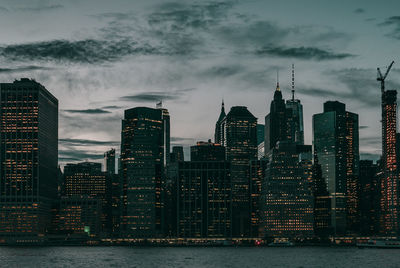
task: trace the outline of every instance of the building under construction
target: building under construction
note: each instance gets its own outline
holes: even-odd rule
[[[381,233],[384,235],[398,235],[399,222],[398,208],[399,192],[397,164],[396,157],[396,143],[397,91],[395,90],[385,90],[385,80],[394,62],[392,62],[383,76],[379,68],[378,69],[378,76],[377,80],[381,82],[382,106],[382,173],[381,186],[380,213],[380,221]]]

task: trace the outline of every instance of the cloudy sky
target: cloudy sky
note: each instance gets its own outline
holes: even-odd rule
[[[380,108],[380,90],[376,78],[376,67],[385,68],[392,60],[396,61],[387,81],[387,89],[400,89],[400,4],[398,0],[377,1],[285,0],[278,1],[258,0],[216,1],[118,0],[57,0],[0,0],[0,82],[10,82],[21,77],[33,78],[42,84],[59,99],[59,111],[60,163],[83,161],[101,161],[103,152],[113,146],[119,150],[121,123],[124,109],[140,106],[154,107],[159,98],[171,114],[172,144],[188,146],[199,140],[205,140],[212,137],[222,97],[228,109],[236,105],[247,106],[262,124],[268,111],[276,82],[276,69],[280,71],[280,82],[284,98],[290,98],[291,64],[296,66],[296,96],[304,104],[305,137],[307,144],[312,142],[311,115],[321,112],[323,103],[328,100],[338,100],[347,104],[347,110],[360,114],[360,151],[363,158],[377,158],[381,151]]]

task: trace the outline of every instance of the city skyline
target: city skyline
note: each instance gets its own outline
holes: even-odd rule
[[[376,159],[381,152],[380,99],[379,83],[376,79],[376,67],[385,68],[392,60],[396,62],[387,80],[387,90],[398,89],[400,84],[400,72],[398,66],[399,18],[396,13],[396,1],[388,1],[382,6],[373,1],[353,1],[345,5],[328,1],[308,1],[309,5],[288,1],[281,3],[266,1],[251,1],[169,2],[153,1],[142,3],[121,0],[117,3],[85,1],[71,1],[67,3],[59,1],[21,1],[17,3],[7,0],[0,5],[0,21],[4,26],[4,34],[0,38],[0,56],[3,64],[0,68],[0,81],[10,82],[21,77],[35,78],[60,100],[60,163],[88,161],[100,161],[105,151],[112,147],[119,149],[121,123],[124,109],[140,106],[154,107],[160,99],[171,114],[171,145],[184,145],[186,151],[199,140],[205,141],[213,137],[213,130],[220,108],[221,99],[225,100],[227,112],[233,106],[246,106],[262,125],[274,93],[276,82],[276,70],[280,69],[280,84],[285,101],[291,97],[291,63],[295,64],[296,98],[300,99],[304,108],[305,144],[312,143],[311,115],[321,112],[324,101],[337,100],[345,103],[349,109],[360,115],[360,154],[362,159]],[[343,17],[340,21],[337,14]]]

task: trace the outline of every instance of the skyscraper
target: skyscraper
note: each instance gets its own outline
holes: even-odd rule
[[[257,119],[250,113],[246,107],[240,106],[236,106],[231,108],[230,112],[226,116],[221,123],[221,133],[223,133],[221,143],[226,149],[226,159],[231,162],[231,169],[233,208],[233,236],[249,236],[250,224],[250,212],[249,187],[250,181],[249,168],[250,160],[257,160]]]
[[[399,232],[399,188],[396,149],[396,138],[397,116],[397,90],[388,90],[386,91],[382,91],[382,171],[381,188],[380,221],[381,233],[387,235],[397,235]]]
[[[324,112],[313,116],[313,136],[314,154],[317,156],[322,169],[322,175],[326,180],[328,191],[331,197],[331,204],[332,208],[331,215],[332,228],[336,234],[344,234],[347,230],[353,226],[354,215],[358,208],[354,207],[353,198],[357,193],[351,192],[358,188],[353,186],[359,175],[359,142],[358,115],[345,110],[345,104],[335,101],[329,101],[324,104]]]
[[[112,149],[104,153],[105,166],[105,170],[107,174],[112,175],[116,174],[115,173],[115,149]]]
[[[208,142],[201,142],[203,141],[197,142],[196,146],[191,146],[191,161],[225,161],[225,147],[224,147],[219,144],[213,143],[212,143],[210,139]]]
[[[268,163],[267,159],[264,158],[259,160],[251,160],[250,163],[250,191],[249,189],[250,195],[250,221],[251,219],[250,228],[250,237],[255,238],[260,237],[260,229],[262,226],[261,221],[262,223],[262,212],[260,206],[262,198],[261,199],[262,189],[262,184],[264,180],[265,176],[265,171]]]
[[[215,129],[214,142],[217,143],[221,144],[221,142],[223,138],[223,134],[224,134],[222,131],[221,124],[226,115],[225,113],[224,102],[225,101],[222,101],[221,110],[219,117],[216,123]]]
[[[298,145],[289,141],[280,141],[275,148],[273,148],[269,157],[265,177],[262,186],[261,204],[262,226],[262,236],[267,237],[288,238],[292,239],[303,238],[311,238],[314,234],[314,200],[312,188],[312,165],[311,146]]]
[[[293,65],[292,74],[292,98],[286,101],[283,99],[281,90],[279,86],[279,81],[277,84],[273,100],[270,106],[270,113],[265,118],[265,133],[264,150],[266,156],[275,145],[279,141],[283,141],[287,140],[300,145],[304,144],[303,108],[299,99],[295,99],[294,78],[294,67]]]
[[[264,149],[266,156],[273,147],[274,147],[278,141],[282,141],[287,139],[287,121],[286,114],[287,116],[287,111],[284,99],[282,97],[282,93],[279,86],[279,82],[278,82],[274,93],[274,97],[271,103],[270,108],[270,112],[265,118],[265,138]]]
[[[122,124],[121,159],[121,198],[121,231],[125,236],[136,237],[155,237],[160,236],[163,232],[164,210],[164,204],[163,191],[165,175],[164,173],[169,153],[169,117],[167,109],[155,109],[144,107],[137,107],[125,111],[125,115]]]
[[[230,171],[230,163],[225,161],[224,148],[219,144],[199,142],[191,148],[192,161],[178,162],[177,196],[178,237],[195,238],[193,237],[214,238],[226,238],[232,236],[232,195]]]
[[[43,234],[50,223],[50,209],[52,201],[57,197],[57,178],[58,172],[57,168],[58,156],[58,100],[42,85],[33,80],[22,78],[21,80],[10,83],[0,83],[0,198],[0,233],[2,237],[22,235],[34,235]]]

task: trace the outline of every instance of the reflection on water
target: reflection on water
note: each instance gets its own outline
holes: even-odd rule
[[[371,249],[315,247],[287,248],[203,248],[199,247],[177,248],[164,248],[150,247],[144,248],[132,247],[5,247],[0,247],[0,267],[122,267],[241,267],[349,267],[400,267],[400,250],[392,249]]]

